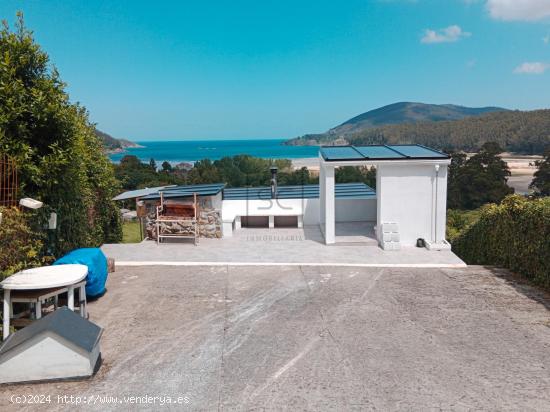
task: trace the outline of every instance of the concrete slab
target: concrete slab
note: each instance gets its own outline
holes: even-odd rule
[[[109,276],[106,295],[89,305],[91,320],[105,328],[102,343],[104,363],[98,374],[86,381],[0,387],[0,411],[28,409],[63,410],[75,405],[62,400],[73,396],[81,410],[269,410],[550,410],[550,311],[550,298],[537,290],[518,283],[508,274],[479,267],[456,269],[349,268],[325,266],[232,267],[147,267],[124,267]],[[46,405],[13,404],[14,395],[45,394],[52,398]],[[181,404],[166,404],[168,399],[184,398]],[[157,397],[156,403],[144,403],[144,396]]]
[[[118,266],[168,265],[275,265],[352,266],[375,267],[406,267],[441,268],[466,267],[465,263],[450,251],[429,251],[423,248],[405,247],[398,251],[385,251],[374,245],[367,246],[363,244],[368,237],[359,236],[360,243],[353,243],[358,237],[346,227],[342,228],[344,238],[352,243],[325,245],[319,228],[315,226],[307,226],[303,229],[241,229],[234,237],[219,239],[201,239],[198,246],[182,241],[158,245],[153,240],[135,244],[107,244],[102,246],[102,250],[107,256],[115,259]]]

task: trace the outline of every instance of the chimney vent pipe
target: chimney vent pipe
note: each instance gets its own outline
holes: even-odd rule
[[[271,198],[274,199],[277,197],[277,176],[278,168],[274,166],[270,167],[271,177]]]

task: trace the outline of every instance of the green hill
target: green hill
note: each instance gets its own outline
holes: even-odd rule
[[[491,112],[501,111],[505,111],[506,109],[495,107],[472,108],[448,104],[443,105],[439,105],[409,102],[400,102],[366,112],[351,119],[332,129],[327,132],[328,134],[341,136],[360,132],[366,129],[392,124],[413,123],[424,121],[437,121],[458,120],[470,116],[475,116]]]
[[[349,120],[325,133],[308,135],[290,140],[285,144],[294,145],[342,144],[384,144],[417,143],[445,150],[477,151],[486,141],[496,141],[507,151],[530,154],[542,154],[545,148],[550,146],[550,110],[520,111],[512,111],[495,107],[472,108],[450,105],[429,105],[414,103],[398,103],[368,112]]]
[[[506,151],[529,154],[542,154],[546,148],[550,146],[550,110],[537,110],[528,112],[516,111],[498,112],[452,121],[430,122],[424,122],[384,126],[379,128],[369,129],[348,136],[347,141],[352,144],[381,144],[404,143],[417,143],[445,150],[461,150],[469,152],[477,151],[486,142],[491,141],[496,142]]]
[[[108,134],[97,129],[96,128],[95,133],[101,140],[106,150],[111,151],[123,150],[127,148],[136,147],[141,147],[135,143],[125,139],[119,139],[115,138]]]

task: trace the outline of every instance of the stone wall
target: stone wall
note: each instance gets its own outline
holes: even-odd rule
[[[222,226],[221,211],[212,208],[200,207],[198,220],[199,236],[202,238],[222,238]],[[193,226],[186,222],[164,222],[162,224],[164,233],[179,234],[185,236],[193,234]],[[156,229],[156,205],[152,205],[153,207],[147,209],[148,213],[145,219],[146,233],[148,239],[156,240],[157,236]]]

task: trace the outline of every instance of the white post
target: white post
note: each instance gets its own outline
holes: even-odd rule
[[[35,317],[37,320],[41,318],[42,310],[42,303],[40,299],[37,299],[37,301],[35,305]]]
[[[325,219],[326,186],[324,165],[321,161],[320,165],[319,184],[320,195],[319,202],[319,222],[321,230],[324,236],[325,227],[324,229]]]
[[[3,340],[7,339],[9,332],[11,311],[10,294],[10,290],[8,289],[4,289],[3,313]]]
[[[84,284],[80,286],[79,295],[79,299],[80,313],[83,318],[87,318],[87,300],[86,295],[85,286]]]
[[[275,227],[274,224],[274,215],[269,215],[269,228],[271,229]]]
[[[72,311],[74,311],[74,285],[72,285],[68,287],[68,308]]]
[[[325,184],[324,193],[324,202],[325,242],[327,244],[335,244],[335,170],[334,166],[326,166],[324,173],[324,180]]]

